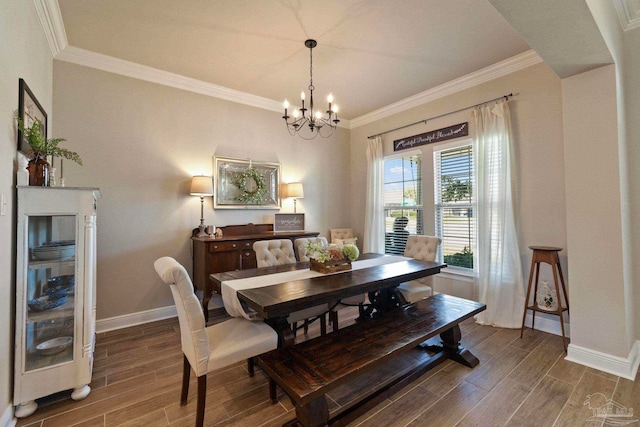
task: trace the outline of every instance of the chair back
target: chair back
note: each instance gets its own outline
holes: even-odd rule
[[[170,257],[162,257],[154,262],[154,268],[162,280],[169,285],[176,305],[180,328],[182,349],[196,375],[200,376],[206,373],[210,353],[208,336],[205,329],[206,325],[200,302],[194,292],[194,287],[185,268],[174,259]]]
[[[257,268],[272,266],[295,263],[297,262],[292,242],[288,239],[276,239],[272,240],[254,241],[253,248],[256,254]]]
[[[342,228],[340,229],[330,229],[330,240],[332,244],[336,244],[340,245],[347,244],[357,244],[357,239],[355,236],[352,228]]]
[[[314,237],[310,238],[301,238],[295,239],[294,243],[294,247],[295,251],[298,261],[309,261],[309,257],[306,254],[306,247],[311,243],[315,243],[320,244],[323,246],[327,246],[329,241],[324,237]]]
[[[406,247],[404,252],[404,256],[426,261],[435,261],[439,244],[441,243],[441,239],[433,236],[415,235],[409,235],[406,242]]]

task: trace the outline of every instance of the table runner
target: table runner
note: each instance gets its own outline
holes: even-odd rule
[[[237,296],[237,291],[245,289],[256,288],[278,284],[296,280],[300,280],[327,275],[308,269],[306,269],[271,274],[241,279],[228,280],[221,283],[221,290],[224,307],[228,314],[233,317],[243,317],[249,320],[262,320],[255,312],[241,303]],[[411,258],[400,256],[385,256],[359,261],[353,261],[351,270],[327,274],[341,274],[349,271],[404,261]]]

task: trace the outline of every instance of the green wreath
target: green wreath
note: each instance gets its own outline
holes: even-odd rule
[[[239,189],[241,193],[235,199],[244,203],[261,204],[263,198],[266,193],[266,187],[265,178],[255,168],[251,167],[242,172],[235,175],[232,181],[233,185]],[[253,180],[257,186],[252,190],[247,189],[247,182],[249,179]]]

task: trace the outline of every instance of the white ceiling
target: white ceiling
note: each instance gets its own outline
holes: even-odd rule
[[[108,0],[58,0],[69,45],[75,47],[274,100],[296,102],[302,89],[309,85],[309,50],[304,47],[304,40],[312,37],[319,42],[313,52],[316,103],[323,105],[327,93],[332,92],[344,118],[353,119],[529,50],[529,46],[487,0]]]

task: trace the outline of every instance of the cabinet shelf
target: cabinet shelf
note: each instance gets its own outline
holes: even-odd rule
[[[31,371],[73,361],[73,352],[74,346],[73,342],[69,347],[59,353],[52,355],[45,355],[37,353],[34,349],[28,356],[26,360],[25,369],[27,371]]]
[[[75,264],[75,257],[71,258],[67,258],[58,260],[32,261],[29,261],[28,265],[28,269],[33,270],[40,269],[44,269],[69,266],[73,267]]]
[[[75,297],[69,294],[65,303],[59,307],[48,310],[38,312],[32,311],[28,311],[27,322],[30,323],[39,322],[49,320],[70,317],[74,316]]]

